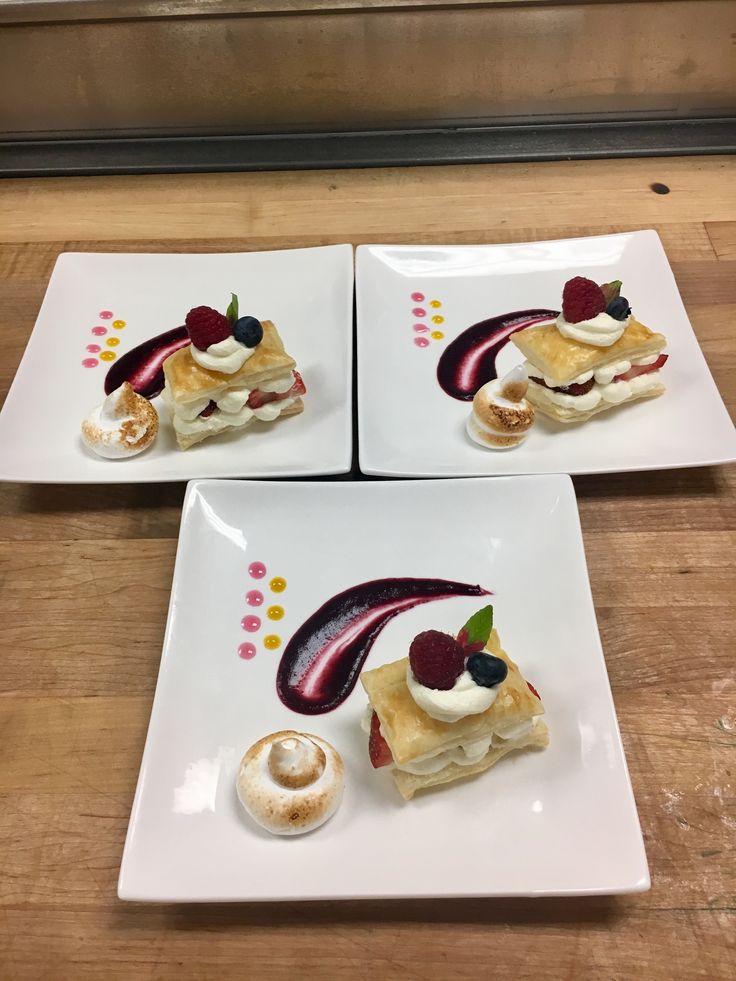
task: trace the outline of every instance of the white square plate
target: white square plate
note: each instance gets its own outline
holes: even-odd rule
[[[271,477],[345,473],[351,468],[353,258],[350,244],[319,248],[230,254],[105,254],[65,253],[58,258],[31,338],[0,416],[0,480],[87,483],[185,480],[196,476]],[[271,425],[256,422],[245,431],[220,435],[182,453],[177,447],[167,412],[159,397],[154,400],[162,423],[155,445],[135,458],[109,461],[96,456],[83,446],[80,435],[81,420],[104,398],[104,377],[113,361],[101,360],[103,356],[118,358],[146,340],[180,325],[191,307],[206,304],[225,312],[232,291],[239,295],[241,313],[274,321],[307,386],[303,413]]]
[[[160,674],[120,873],[119,897],[130,900],[193,901],[392,897],[551,895],[629,892],[649,888],[647,864],[593,609],[574,494],[569,476],[415,482],[285,483],[194,481],[186,494]],[[359,683],[343,703],[327,714],[299,715],[280,702],[275,684],[280,655],[297,628],[332,596],[361,583],[392,577],[435,578],[483,586],[494,593],[495,620],[503,645],[543,697],[552,741],[546,751],[513,754],[481,776],[402,802],[388,771],[372,769],[360,720],[367,701]],[[346,787],[342,806],[327,825],[295,839],[272,837],[251,822],[236,799],[235,778],[241,753],[261,736],[287,727],[315,733],[332,742],[346,761]],[[488,599],[457,595],[400,612],[378,635],[366,663],[372,667],[405,655],[412,637],[428,627],[455,632]],[[254,588],[266,595],[261,607],[250,607],[245,598]],[[280,621],[269,620],[266,612],[274,602],[286,612]],[[240,621],[254,615],[263,623],[248,633]],[[283,592],[269,591],[272,576],[286,580]],[[261,563],[266,571],[261,580],[250,577],[251,565]],[[266,650],[268,635],[281,637],[280,650]],[[252,643],[255,657],[238,657],[242,643]]]
[[[361,469],[367,474],[422,477],[561,472],[573,474],[672,468],[728,462],[736,459],[736,434],[692,330],[660,240],[653,230],[614,235],[524,244],[476,246],[360,246],[357,251],[357,271],[359,456]],[[638,320],[667,336],[669,359],[661,373],[668,390],[660,398],[641,401],[605,412],[580,425],[561,425],[540,415],[524,445],[504,453],[485,449],[469,440],[464,428],[471,404],[446,395],[437,381],[438,360],[448,344],[473,324],[514,311],[558,308],[564,283],[577,274],[602,282],[620,279]],[[512,343],[503,346],[496,361],[499,377],[524,358]]]

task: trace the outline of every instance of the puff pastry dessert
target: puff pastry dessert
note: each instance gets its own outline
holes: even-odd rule
[[[496,629],[491,630],[492,607],[487,607],[468,622],[456,637],[429,630],[415,637],[407,657],[362,673],[361,680],[369,700],[369,716],[363,726],[369,729],[369,752],[374,768],[391,764],[393,780],[404,800],[410,800],[416,792],[481,773],[515,750],[546,747],[550,738],[542,716],[545,710],[540,698],[502,648]],[[481,619],[489,629],[477,629]]]
[[[527,359],[524,366],[529,376],[528,400],[543,414],[564,423],[581,422],[605,410],[639,399],[656,397],[666,391],[659,372],[669,357],[662,353],[667,343],[664,336],[651,330],[633,317],[627,300],[620,295],[621,281],[599,285],[582,277],[575,277],[564,286],[562,311],[556,321],[527,328],[512,335],[511,340]]]
[[[271,422],[280,417],[294,415],[303,411],[304,385],[293,358],[287,354],[276,326],[269,320],[261,322],[252,317],[238,317],[237,298],[235,294],[227,316],[207,307],[197,307],[187,315],[186,323],[192,343],[169,356],[163,364],[165,387],[161,395],[170,411],[178,445],[182,451],[208,438],[230,430],[243,429],[255,420]]]

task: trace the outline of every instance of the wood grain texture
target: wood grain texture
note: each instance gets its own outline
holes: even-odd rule
[[[184,485],[88,487],[0,485],[0,740],[0,976],[14,979],[277,979],[470,979],[511,976],[550,979],[732,979],[736,962],[736,588],[736,467],[582,477],[575,480],[592,588],[612,687],[651,867],[652,891],[632,897],[531,901],[382,902],[173,907],[119,904],[114,892],[160,657]],[[736,202],[733,159],[675,159],[327,173],[16,181],[0,183],[0,395],[15,374],[56,256],[63,250],[233,251],[346,241],[519,241],[655,227],[660,234],[707,361],[731,413],[736,405]],[[653,180],[670,185],[670,195],[652,194]]]

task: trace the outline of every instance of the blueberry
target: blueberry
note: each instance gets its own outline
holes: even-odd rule
[[[504,681],[508,673],[508,666],[503,659],[484,653],[477,653],[470,656],[467,661],[466,667],[476,684],[483,687],[492,687]]]
[[[613,318],[619,321],[623,321],[630,315],[631,311],[628,301],[625,297],[619,295],[611,300],[605,311]]]
[[[245,316],[238,319],[233,328],[233,334],[236,340],[248,348],[254,348],[259,344],[263,337],[263,328],[261,323],[255,318],[251,316]]]

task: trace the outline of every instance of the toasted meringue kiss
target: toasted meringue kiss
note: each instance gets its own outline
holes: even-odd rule
[[[120,387],[108,395],[102,403],[94,409],[82,423],[81,432],[83,441],[87,447],[98,455],[108,459],[118,459],[134,456],[146,449],[155,440],[159,426],[158,414],[150,402],[142,396],[138,395],[128,382],[124,382]]]
[[[270,833],[278,835],[296,835],[317,829],[333,815],[341,803],[344,781],[344,765],[339,753],[327,742],[314,735],[285,730],[265,736],[247,750],[241,761],[236,782],[238,797],[250,817]]]
[[[472,411],[466,422],[467,434],[476,442],[485,447],[496,449],[509,449],[521,444],[534,422],[535,414],[533,405],[525,398],[528,386],[528,376],[524,366],[516,366],[501,380],[495,379],[482,386],[474,396]]]

